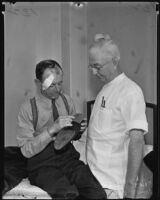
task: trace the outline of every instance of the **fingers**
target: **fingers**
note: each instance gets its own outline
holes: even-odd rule
[[[66,120],[65,122],[64,120],[64,124],[65,128],[67,126],[72,126],[72,121],[70,121]]]
[[[83,122],[82,121],[81,126],[87,126],[87,122]]]
[[[63,128],[69,126],[73,126],[72,123],[72,122],[75,117],[71,115],[67,115],[69,116],[60,116],[58,119],[60,127]],[[84,131],[86,129],[87,125],[87,120],[88,119],[84,118],[81,123],[81,127],[80,131]]]
[[[75,117],[71,115],[67,115],[69,116],[60,116],[59,119],[72,119],[72,121]]]
[[[60,127],[63,128],[68,126],[72,126],[72,120],[76,117],[72,116],[60,116],[58,120],[59,120]]]
[[[87,118],[83,118],[83,121],[82,119],[81,124],[83,123],[87,123]]]
[[[87,127],[86,125],[85,127],[81,127],[80,130],[80,131],[84,131]]]
[[[62,121],[68,123],[66,122],[70,122],[71,123],[75,117],[73,116],[60,116],[59,119],[59,121]]]
[[[81,123],[81,127],[80,131],[84,131],[87,127],[87,120],[88,119],[84,118]]]
[[[81,123],[81,127],[86,126],[87,126],[87,120],[88,119],[84,118]]]

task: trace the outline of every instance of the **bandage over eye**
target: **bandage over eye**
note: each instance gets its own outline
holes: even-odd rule
[[[52,83],[55,79],[56,75],[55,74],[51,74],[48,78],[45,79],[42,85],[42,90],[46,90]]]

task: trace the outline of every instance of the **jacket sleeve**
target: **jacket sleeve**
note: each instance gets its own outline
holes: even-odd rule
[[[37,154],[43,150],[52,140],[52,139],[48,133],[47,129],[45,128],[42,130],[40,134],[35,134],[35,133],[32,122],[32,115],[31,108],[29,100],[27,103],[22,104],[18,116],[18,130],[16,140],[17,138],[18,145],[21,149],[22,154],[26,157],[29,158]],[[35,136],[36,135],[38,136]]]

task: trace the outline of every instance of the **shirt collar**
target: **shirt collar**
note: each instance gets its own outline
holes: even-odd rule
[[[124,72],[120,74],[111,81],[105,85],[109,85],[107,86],[114,84],[115,84],[119,82],[123,79],[124,79],[125,75]]]
[[[37,92],[36,95],[36,99],[43,102],[47,104],[51,104],[51,99],[48,98],[43,95],[39,92]]]

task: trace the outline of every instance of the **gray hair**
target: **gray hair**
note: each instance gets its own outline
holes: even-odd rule
[[[96,34],[94,38],[94,42],[93,47],[96,46],[100,47],[104,51],[107,56],[107,57],[116,58],[118,60],[120,60],[120,51],[118,47],[113,40],[111,40],[110,36],[107,34]]]

